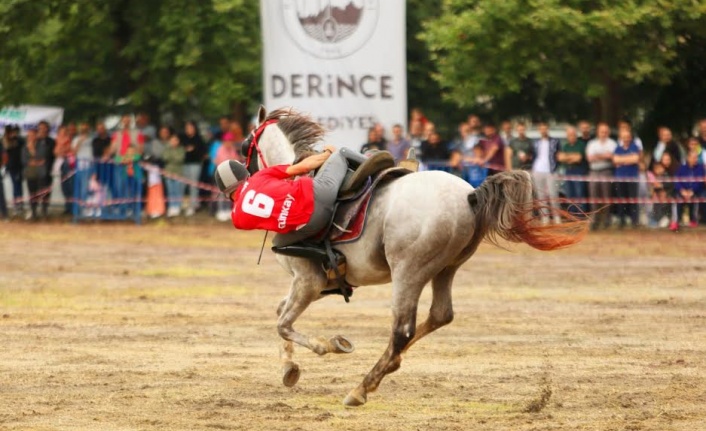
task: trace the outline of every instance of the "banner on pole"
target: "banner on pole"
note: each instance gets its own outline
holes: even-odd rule
[[[16,125],[20,127],[23,133],[30,128],[35,128],[42,121],[47,121],[50,126],[51,134],[54,135],[63,121],[64,109],[58,107],[27,105],[21,105],[14,107],[3,107],[0,111],[0,134],[4,133],[4,127],[7,125]]]
[[[289,106],[310,115],[327,129],[327,143],[358,149],[367,140],[367,129],[380,122],[388,131],[395,124],[406,124],[407,112],[405,18],[405,0],[261,0],[261,15],[263,43],[264,102],[268,110]]]

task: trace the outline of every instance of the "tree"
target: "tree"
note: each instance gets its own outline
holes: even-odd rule
[[[66,107],[68,118],[85,118],[116,111],[126,101],[131,109],[146,110],[151,113],[172,112],[180,114],[196,111],[210,117],[231,112],[243,117],[247,105],[260,98],[260,45],[258,9],[246,0],[209,0],[196,2],[188,0],[105,0],[98,2],[91,0],[6,0],[0,3],[0,104],[34,103],[57,104]]]
[[[590,2],[579,0],[446,0],[440,17],[426,21],[422,35],[438,68],[435,76],[445,93],[445,97],[461,106],[473,106],[481,99],[493,101],[521,93],[528,84],[538,86],[542,95],[563,93],[583,98],[587,103],[594,102],[595,118],[615,123],[621,115],[633,108],[624,97],[629,90],[641,85],[666,86],[681,69],[677,60],[679,48],[687,35],[704,32],[703,20],[706,15],[706,1],[696,0],[687,2],[678,0],[640,0],[621,2],[602,0]]]

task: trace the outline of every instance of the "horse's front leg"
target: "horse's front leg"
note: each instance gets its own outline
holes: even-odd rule
[[[306,261],[300,262],[294,270],[294,278],[288,296],[279,307],[278,331],[283,339],[306,347],[320,355],[328,353],[349,353],[353,351],[353,345],[345,337],[337,336],[327,339],[320,337],[309,337],[294,330],[293,325],[296,320],[312,302],[322,297],[321,292],[327,288],[327,281],[324,273],[313,263]]]

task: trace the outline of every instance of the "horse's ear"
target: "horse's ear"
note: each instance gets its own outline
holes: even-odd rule
[[[267,112],[264,106],[262,105],[260,105],[258,112],[258,127],[262,124],[264,123],[267,113]]]

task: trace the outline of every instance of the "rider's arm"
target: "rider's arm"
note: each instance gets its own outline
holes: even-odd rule
[[[324,152],[314,155],[310,156],[298,163],[294,165],[289,166],[286,170],[286,174],[290,176],[296,176],[304,174],[309,172],[318,168],[329,158],[332,153],[330,149],[327,148]]]

